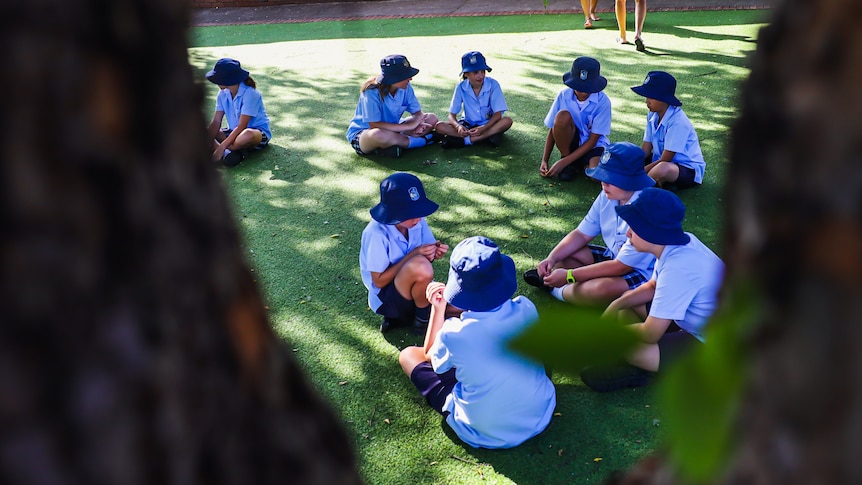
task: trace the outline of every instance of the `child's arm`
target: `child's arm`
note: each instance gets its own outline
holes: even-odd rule
[[[502,111],[497,111],[489,118],[486,124],[479,126],[477,126],[467,131],[468,136],[478,136],[480,135],[489,129],[495,124],[502,119],[503,113]]]
[[[602,277],[611,277],[622,276],[632,271],[631,267],[615,259],[587,265],[572,269],[572,275],[577,282],[581,282]],[[545,285],[553,287],[561,287],[567,283],[568,269],[559,268],[555,270],[548,276],[544,279]]]
[[[425,257],[432,261],[439,248],[435,243],[431,243],[418,246],[409,252],[397,262],[391,265],[382,272],[371,272],[372,281],[375,286],[379,288],[383,288],[394,281],[404,264],[411,258],[415,256],[420,255]]]
[[[576,228],[566,235],[550,252],[546,258],[539,263],[537,270],[540,276],[545,277],[551,274],[553,267],[561,261],[570,257],[589,243],[593,238],[583,233]]]
[[[551,166],[547,173],[547,176],[553,176],[557,175],[566,167],[586,154],[595,147],[601,135],[593,133],[590,134],[587,140],[570,154],[560,159]]]
[[[548,173],[549,159],[554,146],[554,141],[552,129],[549,129],[540,165],[540,175],[544,177],[548,177],[550,175]]]
[[[210,125],[209,123],[207,134],[208,132],[209,139],[214,140],[217,134],[221,128],[223,119],[225,112],[223,111],[215,111],[212,119]]]
[[[247,128],[250,121],[252,117],[248,115],[242,114],[239,118],[237,126],[233,129],[229,135],[219,144],[218,150],[223,152],[224,149],[229,148],[240,134]]]
[[[667,330],[673,320],[659,318],[648,315],[644,322],[632,324],[631,326],[636,332],[643,342],[650,344],[654,344],[658,342]]]
[[[432,282],[426,287],[426,296],[431,306],[431,312],[424,342],[424,348],[426,359],[431,361],[430,350],[436,339],[436,335],[442,326],[445,320],[445,313],[447,304],[443,297],[443,292],[445,288],[445,284],[440,282]]]
[[[637,288],[626,292],[609,304],[602,316],[611,316],[615,315],[621,310],[633,308],[642,305],[644,305],[652,300],[655,294],[656,282],[653,278]]]
[[[671,162],[676,154],[677,153],[669,150],[664,150],[659,158],[655,161],[646,165],[644,169],[647,173],[657,164],[661,162]]]

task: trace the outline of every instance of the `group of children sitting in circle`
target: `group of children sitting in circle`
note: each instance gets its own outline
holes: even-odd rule
[[[569,180],[581,171],[603,188],[578,226],[564,237],[535,268],[523,272],[524,281],[558,299],[575,304],[605,306],[604,316],[631,326],[641,342],[618,365],[586,367],[580,374],[587,387],[604,392],[649,384],[655,374],[693,346],[705,343],[704,327],[715,309],[724,271],[722,260],[696,237],[681,228],[686,209],[674,191],[701,184],[705,166],[696,133],[675,96],[676,80],[667,72],[653,71],[632,91],[645,97],[649,113],[641,147],[627,142],[609,143],[611,102],[602,91],[608,85],[595,58],[578,57],[562,80],[567,87],[559,92],[544,121],[549,130],[539,171],[543,176]],[[408,346],[400,352],[399,363],[429,405],[441,414],[462,441],[477,448],[512,448],[545,430],[556,406],[555,389],[542,364],[513,353],[506,344],[540,319],[536,307],[526,296],[514,296],[518,288],[515,264],[493,241],[480,235],[464,239],[451,251],[447,283],[435,282],[432,262],[445,257],[450,247],[435,238],[425,218],[440,207],[427,197],[422,182],[413,174],[398,171],[380,182],[380,202],[369,211],[372,219],[363,231],[359,258],[361,278],[368,291],[369,308],[383,317],[380,331],[406,326],[425,338],[422,346]],[[381,73],[365,82],[346,137],[358,154],[400,156],[402,151],[441,141],[444,148],[467,146],[484,141],[498,147],[501,135],[513,125],[499,84],[484,73],[491,70],[482,54],[473,50],[462,57],[463,80],[455,89],[447,121],[423,112],[409,82],[418,72],[402,54],[381,59]],[[222,58],[206,78],[220,87],[210,133],[215,141],[213,158],[231,166],[243,160],[245,150],[264,147],[271,138],[269,122],[253,81],[236,60]],[[562,156],[552,164],[549,160],[555,146]],[[591,244],[600,233],[605,246]],[[220,128],[227,115],[228,129]]]

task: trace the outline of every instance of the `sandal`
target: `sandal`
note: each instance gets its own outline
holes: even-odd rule
[[[588,18],[586,18],[584,24],[584,28],[586,29],[590,29],[593,27],[592,24],[592,20]]]
[[[600,21],[601,19],[594,14],[590,14],[589,18],[593,21]]]

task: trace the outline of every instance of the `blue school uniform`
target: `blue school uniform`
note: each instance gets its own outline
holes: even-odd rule
[[[404,112],[413,113],[421,111],[421,106],[413,90],[412,85],[408,84],[405,89],[398,89],[394,94],[388,93],[381,99],[379,91],[373,87],[361,92],[354,116],[349,125],[346,136],[348,141],[352,141],[360,132],[369,128],[371,122],[399,123]]]
[[[658,160],[665,149],[675,152],[672,162],[692,169],[695,173],[694,181],[701,185],[705,169],[705,161],[700,148],[698,137],[691,122],[684,112],[680,107],[670,105],[660,121],[658,113],[650,112],[647,117],[647,122],[643,140],[652,144],[652,161]]]
[[[389,266],[397,263],[408,253],[420,245],[432,243],[436,241],[425,219],[423,217],[419,223],[408,229],[408,238],[404,237],[395,225],[382,224],[374,220],[370,221],[362,233],[360,253],[360,269],[362,281],[368,291],[368,305],[375,313],[382,303],[378,295],[381,290],[372,283],[371,272],[383,273]]]
[[[587,214],[576,229],[585,235],[594,237],[600,233],[607,248],[605,256],[619,261],[641,274],[646,281],[652,276],[655,262],[655,258],[652,254],[638,251],[634,248],[626,235],[629,226],[616,212],[614,208],[619,205],[619,201],[608,199],[603,190],[596,198]],[[637,199],[641,191],[635,191],[627,203],[630,204]]]
[[[224,111],[229,129],[233,130],[238,126],[240,115],[247,115],[251,117],[247,128],[254,128],[266,134],[268,140],[272,140],[272,134],[270,130],[270,121],[266,113],[261,93],[252,87],[240,82],[236,96],[232,97],[228,89],[221,89],[216,98],[216,104],[215,111]]]
[[[475,93],[468,79],[462,80],[455,88],[449,109],[449,113],[459,114],[463,108],[463,120],[473,126],[480,126],[485,125],[495,112],[506,112],[508,108],[499,83],[494,79],[486,76],[478,96]]]
[[[610,143],[608,137],[611,131],[611,100],[603,92],[591,93],[581,107],[573,89],[567,87],[559,92],[545,118],[544,123],[547,128],[551,129],[558,111],[565,110],[570,113],[579,133],[579,146],[584,144],[592,133],[600,135],[595,147],[606,148]]]
[[[656,263],[653,278],[657,283],[649,314],[656,318],[673,320],[682,329],[701,341],[705,342],[703,330],[708,320],[715,310],[724,273],[724,264],[719,257],[692,234],[687,232],[690,238],[689,244],[681,245],[667,245]]]
[[[538,320],[538,313],[534,304],[524,296],[519,296],[488,312],[464,311],[461,316],[447,319],[437,334],[429,353],[434,370],[440,375],[454,368],[457,383],[443,405],[443,412],[450,412],[445,421],[464,442],[474,447],[491,448],[511,448],[538,434],[546,428],[550,421],[556,404],[554,386],[545,373],[543,366],[511,351],[506,344]]]

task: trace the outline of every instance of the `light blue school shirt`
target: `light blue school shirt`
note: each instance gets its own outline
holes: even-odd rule
[[[240,83],[236,96],[232,97],[230,91],[227,89],[220,90],[216,99],[216,106],[215,110],[224,112],[229,129],[233,130],[238,126],[240,115],[247,115],[251,117],[249,121],[248,127],[259,130],[266,134],[268,140],[272,141],[272,134],[270,130],[270,121],[266,113],[261,93],[254,88],[243,83]]]
[[[695,173],[694,182],[702,183],[705,167],[705,161],[700,148],[698,137],[691,122],[682,109],[676,106],[669,106],[663,117],[660,121],[658,113],[650,112],[647,117],[647,122],[643,140],[652,143],[652,161],[658,160],[665,149],[675,152],[672,162],[693,169]]]
[[[457,116],[463,109],[463,119],[472,125],[477,126],[485,125],[495,112],[506,112],[508,108],[499,83],[494,79],[486,76],[478,96],[475,93],[468,79],[462,80],[456,87],[450,104],[449,111]]]
[[[724,277],[724,264],[717,255],[692,234],[687,233],[691,239],[686,245],[667,245],[657,261],[653,278],[657,283],[649,314],[656,318],[673,320],[682,329],[701,341],[705,343],[704,328],[717,306],[718,294]]]
[[[647,280],[652,276],[656,257],[649,253],[639,252],[634,248],[626,235],[629,225],[616,212],[615,207],[619,205],[619,201],[609,200],[603,190],[596,198],[587,214],[577,227],[580,232],[588,236],[594,237],[601,234],[607,248],[605,256],[615,259],[628,266],[642,275]],[[634,191],[627,204],[633,203],[639,196],[641,191]]]
[[[570,113],[579,132],[579,145],[583,145],[588,139],[590,134],[596,134],[600,135],[595,147],[607,147],[610,143],[608,137],[611,131],[611,100],[603,92],[591,93],[587,99],[582,109],[579,104],[573,89],[567,87],[558,93],[544,121],[545,127],[552,129],[558,111],[565,110]]]
[[[421,111],[421,106],[414,93],[412,85],[408,84],[406,89],[398,89],[394,94],[388,93],[381,99],[378,89],[373,87],[361,92],[354,116],[349,125],[346,136],[348,141],[352,141],[360,132],[369,128],[371,122],[399,123],[404,112],[413,113]]]
[[[511,448],[538,434],[546,428],[550,421],[556,404],[554,387],[541,364],[527,359],[507,348],[507,343],[537,321],[538,313],[534,304],[524,296],[519,296],[488,312],[464,311],[461,316],[447,319],[439,331],[430,352],[432,366],[437,373],[443,373],[453,368],[458,382],[444,403],[443,410],[450,412],[445,421],[464,442],[474,447],[491,448]]]
[[[372,283],[371,272],[383,273],[389,266],[397,263],[408,253],[420,245],[432,243],[436,241],[425,219],[423,217],[419,222],[408,230],[408,237],[404,237],[394,224],[390,225],[382,224],[374,220],[370,221],[362,233],[359,259],[361,276],[363,283],[368,291],[368,305],[375,313],[382,303],[378,296],[380,289]]]

